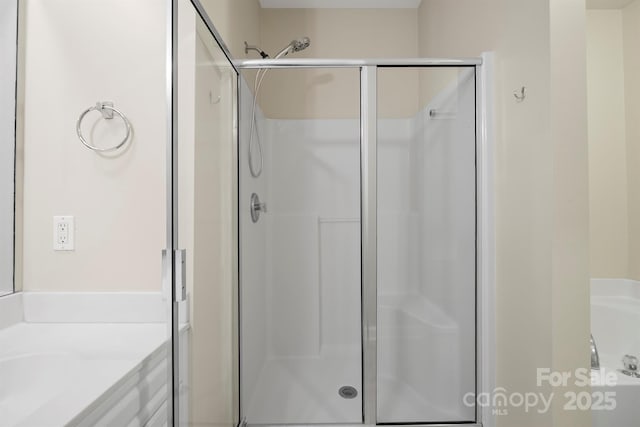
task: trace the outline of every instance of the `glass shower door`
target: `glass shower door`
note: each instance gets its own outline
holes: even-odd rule
[[[444,68],[378,68],[377,259],[377,419],[378,423],[448,423],[473,422],[476,418],[476,408],[464,402],[464,394],[476,391],[476,200],[475,71],[474,67]]]
[[[184,287],[176,290],[179,301],[176,321],[179,332],[175,337],[174,354],[179,362],[174,366],[176,425],[211,425],[235,427],[238,423],[237,276],[237,201],[234,189],[237,185],[236,148],[237,74],[203,18],[189,0],[178,1],[176,45],[177,78],[174,82],[178,95],[174,102],[175,125],[178,139],[174,143],[173,185],[174,189],[174,242],[184,263],[176,269],[176,282],[182,280]]]

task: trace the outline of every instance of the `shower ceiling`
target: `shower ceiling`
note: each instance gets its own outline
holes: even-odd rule
[[[260,4],[262,8],[348,8],[382,8],[405,9],[418,8],[423,0],[260,0]]]

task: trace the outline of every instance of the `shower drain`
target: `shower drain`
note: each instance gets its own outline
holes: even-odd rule
[[[340,388],[338,392],[341,397],[347,399],[352,399],[356,397],[358,393],[356,389],[354,387],[350,386],[344,386]]]

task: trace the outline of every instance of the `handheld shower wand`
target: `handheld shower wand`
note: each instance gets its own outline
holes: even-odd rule
[[[254,94],[252,110],[252,114],[250,128],[250,136],[248,150],[248,157],[249,169],[252,177],[256,178],[260,176],[263,170],[264,160],[262,146],[258,138],[256,143],[258,151],[259,161],[258,167],[254,169],[253,154],[253,150],[254,140],[253,136],[255,124],[255,116],[256,104],[260,87],[264,78],[269,70],[268,68],[258,70],[254,83]],[[293,40],[274,57],[274,59],[279,59],[291,53],[299,52],[310,46],[310,40],[307,36],[302,38]],[[245,41],[245,53],[252,49],[260,53],[263,59],[269,58],[269,55],[257,47],[248,45]]]
[[[302,38],[293,40],[273,58],[276,59],[283,57],[291,53],[299,52],[307,48],[310,44],[310,40],[307,36]]]

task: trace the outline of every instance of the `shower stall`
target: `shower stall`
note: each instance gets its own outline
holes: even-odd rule
[[[487,77],[491,61],[483,59],[300,59],[314,42],[302,34],[268,59],[260,47],[245,45],[264,59],[235,61],[198,0],[111,0],[19,0],[6,13],[15,26],[0,34],[0,46],[9,46],[8,83],[0,85],[2,149],[0,191],[11,195],[0,208],[0,345],[0,425],[92,425],[166,426],[213,425],[229,427],[289,425],[486,425],[487,412],[476,403],[475,395],[491,389],[491,239],[490,160]]]
[[[271,70],[264,80],[256,113],[251,111],[254,99],[247,83],[240,83],[239,187],[240,417],[247,425],[316,424],[451,424],[479,422],[473,396],[478,388],[478,231],[477,198],[480,142],[477,137],[477,84],[479,60],[386,60],[356,61],[287,59],[236,61],[241,74],[250,69]],[[261,162],[263,172],[255,178],[249,161]],[[255,196],[262,202],[256,216]]]
[[[213,422],[237,426],[314,425],[484,425],[488,414],[476,402],[476,394],[491,389],[490,288],[490,159],[486,143],[487,62],[482,59],[300,59],[294,54],[314,43],[305,36],[293,41],[271,59],[233,60],[198,1],[184,1],[185,19],[179,17],[172,47],[178,70],[173,79],[173,175],[173,240],[174,256],[173,359],[174,417],[187,417],[191,423]],[[189,333],[182,339],[179,318],[188,318]],[[267,56],[259,47],[246,44],[246,49]]]

